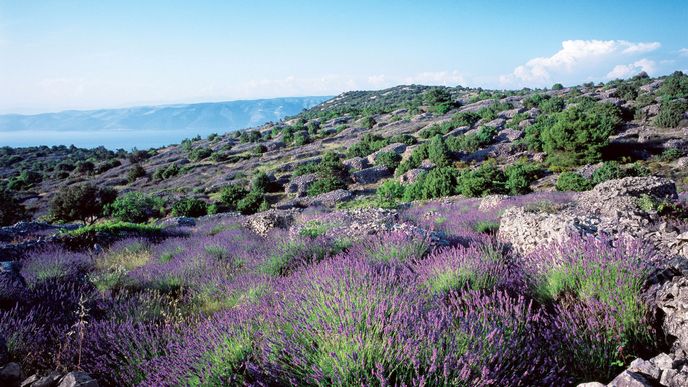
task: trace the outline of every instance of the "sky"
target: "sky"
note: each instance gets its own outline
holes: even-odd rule
[[[586,1],[528,1],[376,1],[282,0],[220,1],[130,0],[108,1],[0,1],[0,113],[34,113],[76,109],[91,109],[174,103],[184,103],[293,96],[332,95],[351,90],[379,89],[400,84],[458,85],[504,89],[551,86],[555,81],[568,85],[630,77],[643,70],[653,76],[688,70],[688,1]]]

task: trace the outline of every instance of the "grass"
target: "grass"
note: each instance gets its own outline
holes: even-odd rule
[[[495,279],[487,273],[480,273],[468,267],[460,267],[458,268],[452,268],[448,270],[442,271],[429,278],[424,284],[429,291],[433,294],[445,294],[453,290],[469,289],[474,290],[482,290],[492,288],[496,283]]]
[[[162,232],[162,227],[153,225],[134,223],[119,221],[107,221],[104,222],[86,226],[75,230],[65,231],[64,235],[75,237],[93,233],[107,233],[117,235],[124,233],[154,234],[158,234]]]

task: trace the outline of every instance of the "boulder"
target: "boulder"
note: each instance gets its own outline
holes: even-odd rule
[[[386,146],[383,148],[373,153],[367,157],[368,163],[374,164],[377,160],[380,154],[385,153],[392,152],[401,155],[406,151],[407,145],[402,143],[395,143]]]
[[[294,216],[297,211],[293,210],[282,210],[272,209],[246,217],[245,222],[245,226],[259,235],[264,236],[268,234],[268,232],[275,228],[279,228],[288,229],[294,220]]]
[[[266,144],[266,147],[267,151],[273,151],[281,149],[285,147],[287,145],[282,141],[274,141]]]
[[[9,261],[0,262],[0,308],[9,308],[26,299],[28,292],[26,282],[20,273],[20,266],[17,262]]]
[[[353,170],[359,170],[367,168],[369,165],[368,159],[367,158],[359,157],[354,157],[343,161],[343,165],[348,168],[346,169]]]
[[[482,198],[479,205],[479,211],[486,211],[496,207],[503,203],[504,201],[509,199],[509,195],[502,195],[496,194],[498,195],[489,195]]]
[[[623,372],[610,382],[607,386],[612,387],[652,387],[652,384],[642,375],[628,370]]]
[[[10,355],[7,347],[6,340],[3,336],[0,336],[0,364],[6,364],[10,359]]]
[[[32,375],[32,376],[26,379],[21,383],[21,387],[55,387],[58,383],[62,376],[58,371],[51,371],[50,373],[42,377],[37,374]]]
[[[98,382],[88,374],[84,372],[79,371],[75,371],[67,374],[60,380],[58,387],[98,387]]]
[[[500,113],[499,114],[500,117],[506,119],[510,119],[512,118],[518,114],[525,112],[525,108],[514,108],[516,109],[512,109],[504,111]]]
[[[353,173],[352,177],[355,183],[360,184],[371,184],[376,183],[381,180],[385,178],[390,176],[391,174],[388,168],[384,166],[373,167],[364,169]]]
[[[676,276],[669,282],[663,284],[656,294],[655,302],[658,308],[662,310],[665,316],[662,327],[665,334],[675,338],[674,347],[682,350],[688,353],[688,277]],[[666,361],[662,361],[662,366],[666,366]]]
[[[402,183],[413,183],[417,181],[418,177],[422,174],[426,172],[426,170],[421,168],[415,168],[417,169],[413,169],[409,170],[400,176],[399,177],[399,182]]]
[[[493,127],[497,129],[501,129],[505,127],[506,121],[504,118],[497,118],[484,124],[486,126],[488,126]]]
[[[498,134],[495,140],[497,142],[511,142],[515,141],[519,139],[523,136],[523,130],[517,130],[509,128],[505,128],[498,132]]]
[[[582,383],[577,385],[576,387],[605,387],[605,385],[599,382],[588,382],[586,383]]]
[[[350,191],[342,189],[338,189],[333,191],[321,194],[315,197],[310,201],[310,205],[316,206],[320,205],[325,206],[332,207],[336,206],[337,203],[349,201],[353,198],[353,194]]]
[[[0,367],[0,386],[15,387],[19,387],[22,380],[22,371],[20,365],[16,363],[12,362]]]
[[[290,182],[285,188],[285,193],[296,193],[298,197],[305,196],[309,187],[312,183],[318,179],[318,175],[314,173],[308,174],[294,177]]]

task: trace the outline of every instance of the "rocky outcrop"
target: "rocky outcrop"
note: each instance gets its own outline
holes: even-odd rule
[[[369,165],[368,159],[367,158],[359,157],[354,157],[343,161],[343,165],[348,168],[346,169],[353,170],[359,170],[367,168]]]
[[[288,185],[286,185],[285,190],[286,193],[296,193],[297,197],[305,196],[309,187],[312,183],[318,179],[318,175],[314,173],[294,177]]]
[[[390,176],[391,174],[388,168],[384,166],[378,166],[361,170],[352,174],[352,178],[356,184],[371,184],[376,183],[381,180],[385,178]]]
[[[333,191],[321,194],[311,199],[309,205],[314,206],[323,206],[334,207],[338,203],[342,203],[353,199],[353,195],[350,191],[342,189],[338,189]]]
[[[666,231],[659,230],[659,224],[656,214],[648,213],[639,207],[639,200],[644,194],[655,200],[675,200],[677,196],[675,184],[671,180],[657,177],[629,177],[621,179],[611,180],[599,184],[593,189],[579,195],[574,204],[563,208],[558,213],[541,213],[519,208],[507,209],[502,216],[499,237],[511,244],[515,251],[526,254],[541,245],[556,241],[562,242],[572,235],[603,233],[613,238],[629,237],[643,239],[652,243],[667,257],[671,257],[676,249],[682,249],[683,245],[677,247],[676,236],[669,236]]]
[[[407,145],[402,143],[395,143],[388,145],[381,149],[373,153],[367,157],[368,163],[374,164],[382,153],[387,153],[392,152],[401,155],[406,151]]]
[[[79,371],[74,371],[76,372],[71,372],[64,376],[60,381],[58,387],[98,387],[98,383],[92,378],[87,373]]]
[[[294,209],[290,210],[282,210],[272,209],[267,211],[258,213],[245,218],[244,223],[245,226],[257,234],[263,236],[267,235],[269,231],[275,228],[279,228],[288,229],[294,220],[294,216],[300,211]]]
[[[417,168],[409,170],[400,176],[399,177],[399,182],[402,183],[413,183],[417,181],[418,179],[423,173],[427,172],[426,169],[420,168]]]
[[[25,300],[28,293],[26,282],[20,273],[20,265],[16,262],[6,261],[4,262],[0,262],[0,309],[5,308],[9,308]]]

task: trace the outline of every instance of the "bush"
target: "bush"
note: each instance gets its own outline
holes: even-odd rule
[[[207,205],[203,200],[191,198],[184,198],[174,203],[171,210],[171,214],[174,216],[195,217],[198,217],[206,215],[208,210]]]
[[[179,175],[181,170],[177,164],[172,164],[166,167],[161,167],[155,170],[153,174],[153,180],[164,180]]]
[[[378,154],[376,160],[374,164],[387,167],[390,171],[394,171],[399,165],[401,161],[401,156],[395,152],[391,151],[387,152],[383,152]]]
[[[85,223],[92,223],[98,218],[103,215],[104,208],[115,200],[117,193],[113,189],[107,188],[99,188],[89,184],[84,184],[65,187],[58,192],[51,202],[50,207],[50,214],[54,219],[67,222],[74,221],[81,221]]]
[[[559,191],[573,191],[578,192],[585,191],[591,188],[591,182],[587,179],[579,174],[574,172],[562,172],[558,178],[556,184],[556,189]]]
[[[560,83],[556,83],[552,86],[552,90],[561,90],[565,87]]]
[[[377,189],[376,194],[379,202],[382,207],[396,207],[397,200],[403,198],[404,192],[404,186],[396,180],[391,179],[382,183]]]
[[[211,149],[204,147],[200,147],[194,149],[190,151],[188,156],[190,160],[195,162],[200,161],[211,156],[213,152],[212,151]]]
[[[530,185],[531,183],[539,178],[542,172],[542,169],[539,165],[525,161],[521,161],[509,166],[505,170],[506,180],[505,187],[511,195],[522,195],[531,192]]]
[[[664,150],[660,156],[660,160],[664,161],[665,162],[670,162],[675,160],[679,158],[683,155],[683,153],[680,149],[674,148],[669,148]]]
[[[448,149],[455,152],[462,151],[472,153],[492,143],[497,133],[496,128],[489,126],[482,126],[476,133],[466,134],[460,136],[447,138],[447,143]]]
[[[328,177],[322,177],[311,184],[308,188],[307,192],[308,196],[316,196],[325,193],[333,191],[339,189],[346,189],[346,184],[342,182],[342,180],[338,178],[333,176]]]
[[[27,214],[24,206],[19,203],[13,195],[6,191],[0,189],[0,226],[6,226],[11,225],[25,218]]]
[[[369,134],[365,134],[359,142],[353,145],[348,149],[347,153],[348,157],[366,157],[372,153],[377,151],[388,145],[389,145],[389,141],[386,139],[380,136]]]
[[[403,197],[404,201],[420,200],[424,200],[448,196],[452,195],[456,193],[457,181],[459,173],[455,168],[449,167],[441,167],[433,169],[429,172],[420,176],[413,184],[406,186]]]
[[[594,171],[591,178],[591,182],[593,186],[608,180],[621,178],[625,176],[624,171],[620,167],[617,162],[609,161],[610,162],[605,162],[602,166]]]
[[[657,126],[668,128],[677,127],[684,118],[684,114],[688,109],[688,102],[682,101],[668,101],[661,104],[659,113],[654,121]]]
[[[236,203],[236,210],[240,212],[245,215],[267,210],[269,206],[268,202],[264,198],[262,192],[252,191],[245,196]]]
[[[680,71],[676,71],[671,75],[666,78],[659,89],[658,88],[657,94],[663,97],[663,99],[667,99],[688,98],[688,75],[686,75]]]
[[[506,176],[497,166],[495,161],[491,159],[485,162],[478,167],[472,170],[463,172],[458,180],[458,193],[470,197],[480,197],[492,194],[501,194],[506,193]]]
[[[249,192],[239,184],[233,184],[223,188],[220,194],[219,198],[221,203],[225,206],[231,211],[233,211],[237,209],[238,202],[245,197]]]
[[[127,180],[130,184],[131,183],[135,182],[138,178],[146,176],[146,172],[144,168],[139,164],[134,164],[129,170],[127,173]]]
[[[576,165],[594,163],[600,160],[602,150],[608,143],[609,136],[614,133],[621,121],[620,109],[614,105],[589,102],[578,104],[562,112],[553,114],[554,120],[552,125],[544,126],[540,135],[544,150],[548,155],[548,162],[555,166],[566,167]]]
[[[254,191],[264,193],[270,191],[271,182],[269,176],[264,172],[258,172],[253,178],[251,182],[251,190]]]
[[[148,221],[151,218],[156,218],[164,215],[164,203],[161,198],[147,195],[139,192],[130,192],[118,198],[113,202],[107,206],[107,212],[114,218],[123,222],[140,223]]]
[[[436,166],[441,167],[450,165],[449,150],[444,140],[440,135],[436,135],[430,142],[427,148],[428,157]]]

